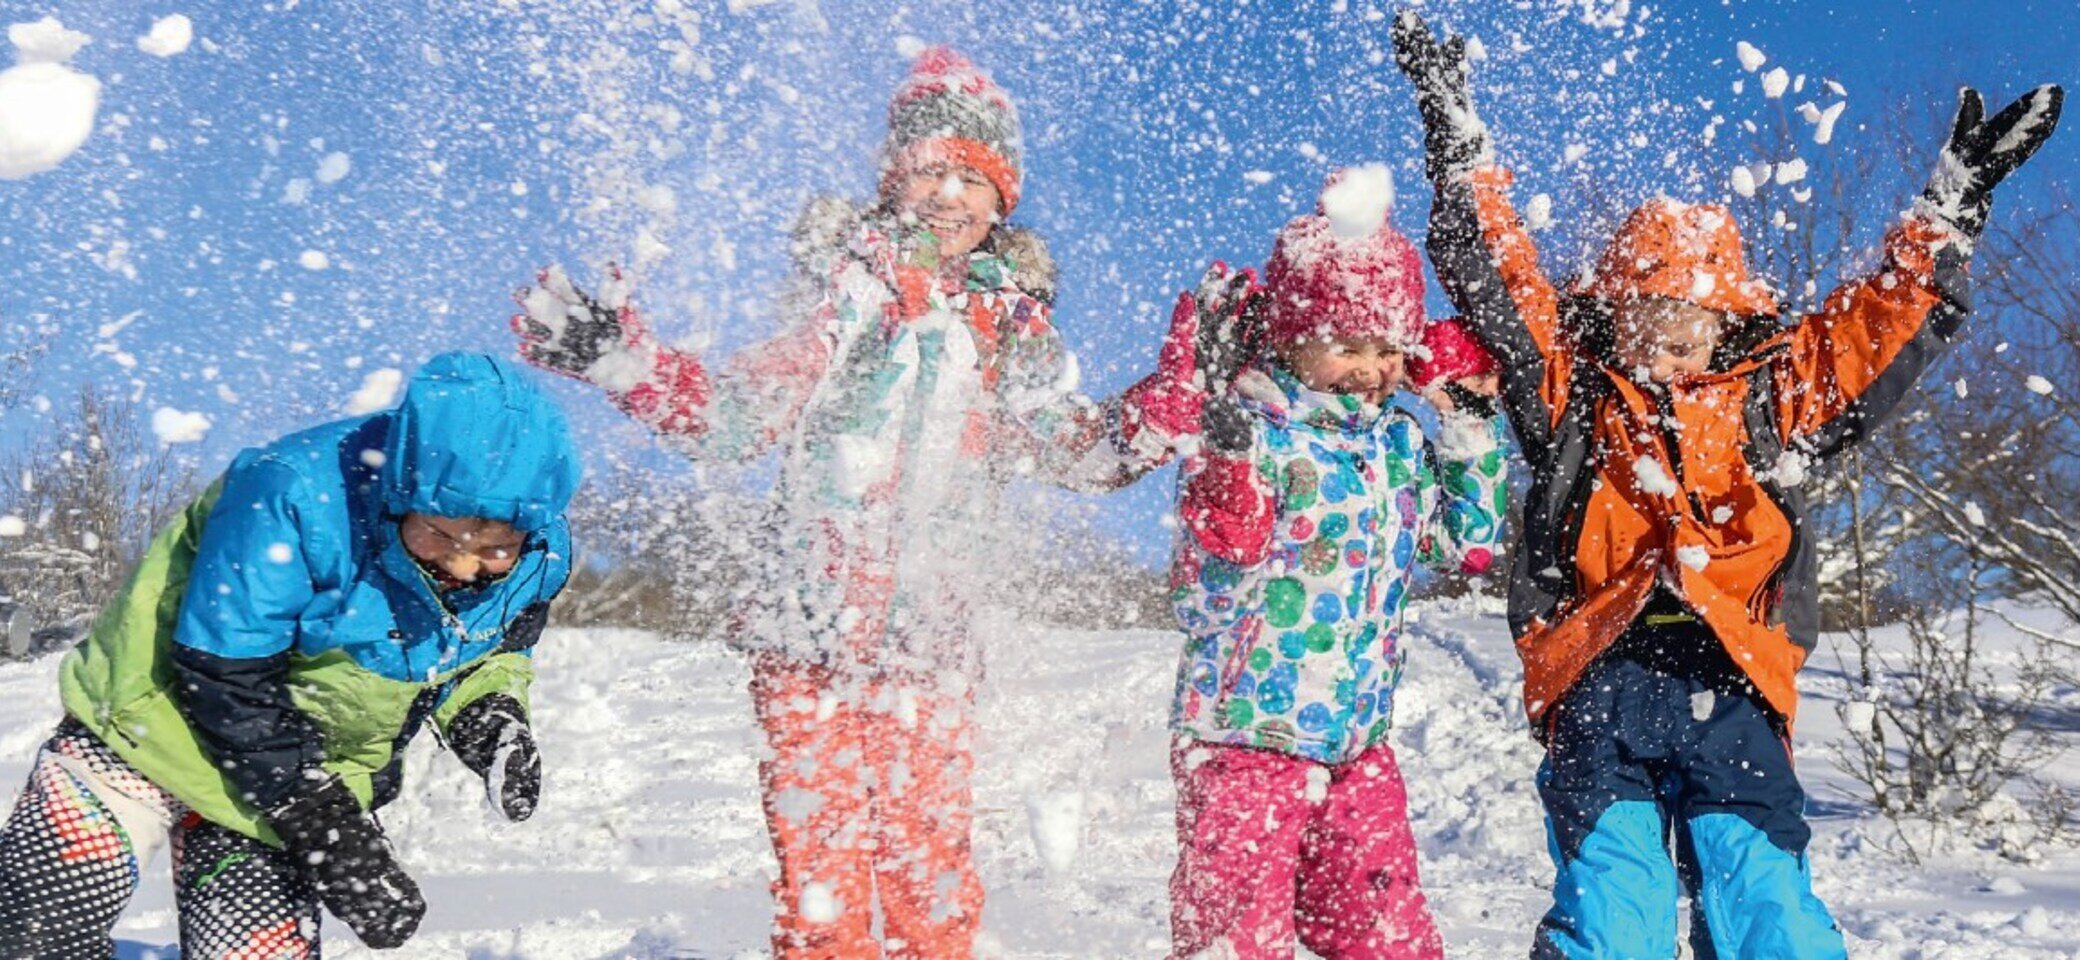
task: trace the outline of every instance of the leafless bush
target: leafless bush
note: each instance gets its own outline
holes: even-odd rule
[[[194,491],[190,475],[145,432],[136,406],[90,386],[82,389],[71,407],[46,425],[42,438],[0,461],[0,514],[13,517],[22,524],[22,535],[0,539],[0,593],[36,627],[38,650],[63,644],[83,630],[115,590],[152,534]]]

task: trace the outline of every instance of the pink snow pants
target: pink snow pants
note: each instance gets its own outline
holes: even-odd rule
[[[1181,739],[1172,747],[1171,766],[1177,789],[1178,862],[1171,881],[1173,958],[1292,958],[1296,940],[1326,960],[1442,959],[1442,942],[1419,886],[1416,847],[1408,819],[1406,790],[1391,748],[1384,743],[1341,765],[1327,765],[1273,751]]]

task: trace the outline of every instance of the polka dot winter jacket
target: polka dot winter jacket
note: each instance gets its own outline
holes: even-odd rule
[[[1310,391],[1282,369],[1247,370],[1233,389],[1253,420],[1253,446],[1247,459],[1202,455],[1187,461],[1180,500],[1181,526],[1171,576],[1173,606],[1186,636],[1171,720],[1178,733],[1213,742],[1265,747],[1330,764],[1351,759],[1386,736],[1403,659],[1398,644],[1409,581],[1417,561],[1480,572],[1490,563],[1507,501],[1501,419],[1452,418],[1435,445],[1406,410],[1370,408],[1353,398]]]

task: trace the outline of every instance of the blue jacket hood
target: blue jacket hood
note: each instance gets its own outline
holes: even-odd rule
[[[482,354],[451,352],[434,357],[412,377],[399,408],[393,412],[380,475],[386,506],[395,515],[416,512],[448,517],[480,517],[507,523],[530,534],[561,518],[581,477],[581,468],[564,415],[515,364]]]

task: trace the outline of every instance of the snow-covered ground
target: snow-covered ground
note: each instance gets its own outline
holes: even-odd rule
[[[667,642],[636,632],[556,630],[544,640],[536,705],[549,775],[542,811],[526,825],[505,825],[482,803],[480,785],[423,738],[415,748],[407,795],[385,818],[433,904],[421,937],[393,956],[437,958],[754,957],[764,955],[770,862],[755,797],[756,738],[739,662],[717,646]],[[1005,624],[993,629],[992,676],[983,696],[977,845],[990,895],[987,922],[992,947],[1007,958],[1161,957],[1167,945],[1165,886],[1174,848],[1163,720],[1177,645],[1166,632],[1073,633]],[[1455,958],[1521,957],[1551,881],[1532,777],[1539,756],[1515,706],[1516,662],[1501,619],[1454,605],[1420,605],[1396,740],[1409,781],[1426,882]],[[1953,855],[1930,867],[1911,867],[1874,848],[1884,828],[1870,820],[1833,760],[1842,683],[1824,649],[1807,676],[1799,749],[1814,804],[1816,883],[1851,935],[1853,955],[1878,958],[2080,958],[2080,854],[2061,851],[2027,867],[1982,854]],[[53,660],[0,666],[0,782],[10,800],[57,712]],[[168,956],[175,934],[163,864],[150,877],[120,928],[125,957]],[[368,956],[337,923],[327,922],[332,957]],[[2080,692],[2065,690],[2062,711],[2080,710]],[[1035,843],[1049,843],[1061,869],[1050,868]]]

